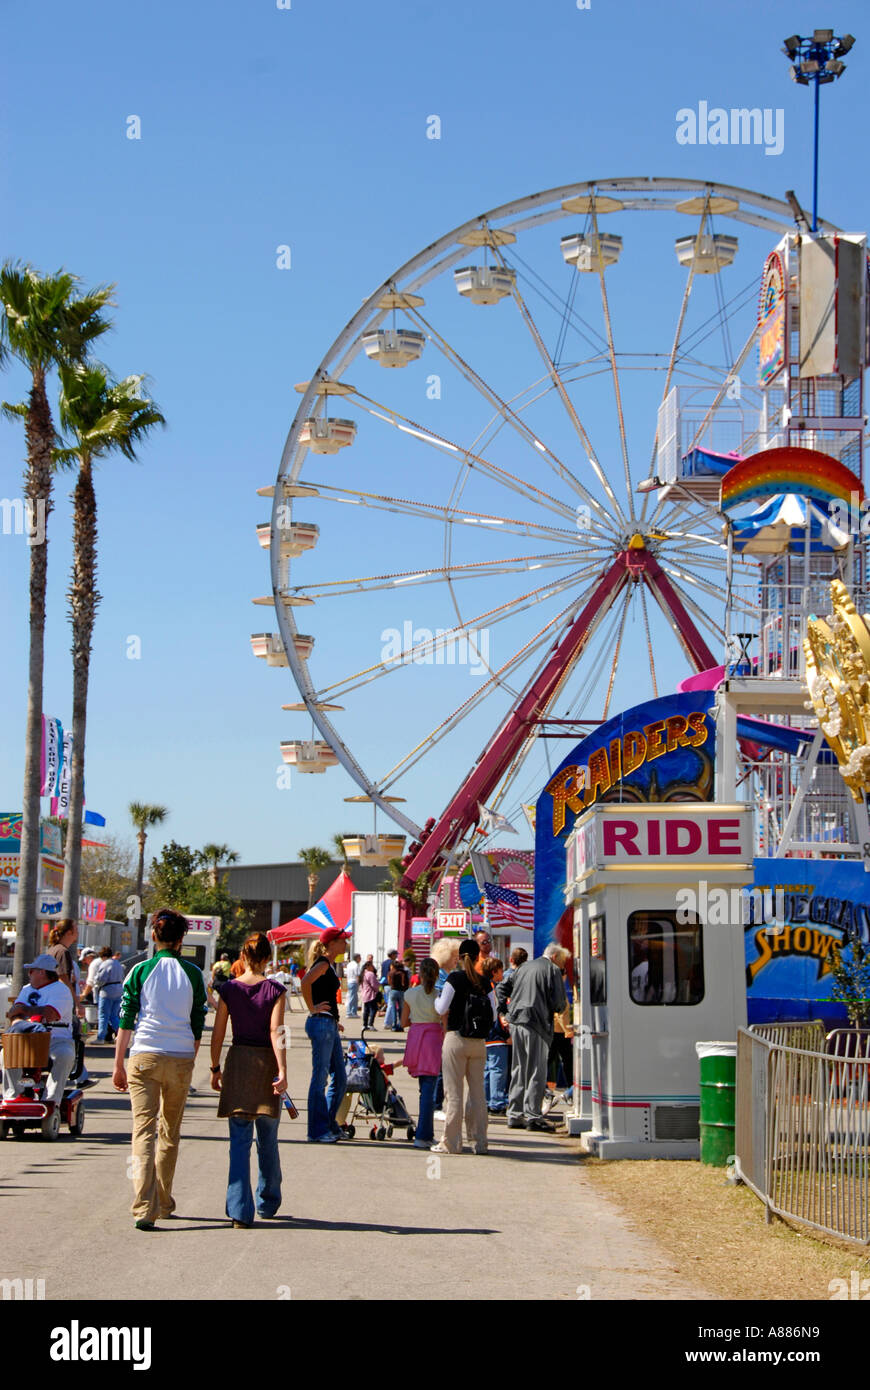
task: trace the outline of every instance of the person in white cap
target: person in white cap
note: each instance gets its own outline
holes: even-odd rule
[[[75,1047],[72,1035],[73,998],[69,987],[60,981],[55,957],[49,953],[43,953],[24,966],[30,981],[6,1013],[11,1024],[21,1020],[35,1019],[51,1029],[51,1069],[45,1092],[45,1100],[49,1105],[59,1103],[75,1060]],[[13,1099],[19,1092],[22,1068],[5,1068],[4,1073],[4,1099]]]

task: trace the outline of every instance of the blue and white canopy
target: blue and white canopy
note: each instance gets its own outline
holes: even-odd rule
[[[806,546],[806,530],[809,523],[811,553],[843,550],[850,541],[850,534],[837,526],[818,503],[793,493],[782,493],[771,498],[746,517],[731,522],[734,553],[757,555],[774,555],[789,552],[803,553]]]

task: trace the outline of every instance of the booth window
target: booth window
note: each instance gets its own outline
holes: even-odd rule
[[[680,912],[680,917],[690,916],[689,922],[677,921],[677,912],[670,910],[635,911],[628,917],[628,956],[629,990],[631,1000],[638,1005],[696,1005],[704,998],[702,926],[696,915]]]
[[[588,925],[589,943],[590,1005],[606,1005],[606,951],[605,916],[590,917]]]

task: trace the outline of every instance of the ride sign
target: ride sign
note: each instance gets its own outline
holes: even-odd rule
[[[577,824],[568,847],[568,867],[576,882],[596,872],[605,875],[669,870],[681,875],[688,867],[694,873],[701,869],[731,870],[738,866],[751,864],[753,855],[751,806],[692,803],[668,806],[651,804],[644,806],[600,804]]]

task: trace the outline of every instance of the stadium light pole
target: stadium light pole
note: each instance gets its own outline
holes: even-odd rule
[[[816,234],[818,227],[819,124],[820,116],[819,90],[821,85],[833,82],[842,75],[846,66],[841,60],[843,55],[850,51],[856,41],[852,35],[835,36],[832,29],[815,29],[811,37],[793,35],[784,40],[783,50],[792,65],[790,75],[800,86],[814,82],[814,116],[813,209],[812,232]]]

